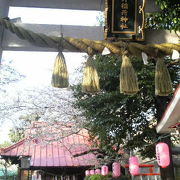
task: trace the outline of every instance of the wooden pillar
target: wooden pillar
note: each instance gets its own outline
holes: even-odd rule
[[[18,180],[21,180],[21,170],[18,166],[18,175],[17,176]]]
[[[9,0],[0,0],[0,17],[8,17],[9,7]],[[3,37],[3,33],[4,29],[0,26],[0,64],[1,62],[2,55],[3,49],[2,45]]]
[[[164,142],[169,146],[170,154],[170,164],[169,166],[165,168],[161,168],[160,166],[160,169],[161,179],[164,180],[175,180],[174,172],[174,168],[172,158],[171,145],[171,141],[169,136],[160,140]],[[171,97],[161,96],[156,96],[155,103],[156,108],[157,112],[156,111],[156,116],[158,123],[159,123],[162,117],[165,110],[166,110],[167,106],[171,99],[169,98]],[[158,134],[158,136],[162,136],[162,134]]]

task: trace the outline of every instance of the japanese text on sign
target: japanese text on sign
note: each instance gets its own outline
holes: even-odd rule
[[[115,33],[135,33],[136,13],[136,6],[135,4],[136,0],[112,0],[112,32]]]
[[[120,23],[121,21],[120,28],[123,29],[127,29],[128,27],[127,23],[128,19],[127,14],[128,16],[128,0],[122,0],[121,3],[121,10],[120,15],[121,13]]]

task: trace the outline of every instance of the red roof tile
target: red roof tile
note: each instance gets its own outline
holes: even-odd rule
[[[26,139],[24,139],[15,144],[0,151],[0,155],[3,156],[30,156],[31,158],[30,165],[36,167],[71,167],[88,166],[92,166],[98,163],[97,162],[95,155],[91,153],[84,155],[76,157],[73,157],[73,155],[85,152],[85,151],[90,150],[91,146],[91,144],[89,140],[89,136],[87,130],[83,129],[77,134],[73,134],[66,137],[57,142],[51,142],[47,144],[44,144],[40,142],[36,139],[31,139],[30,141]]]

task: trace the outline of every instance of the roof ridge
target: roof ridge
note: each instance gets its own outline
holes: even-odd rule
[[[4,147],[2,152],[6,153],[8,151],[11,149],[15,148],[20,145],[24,143],[24,141],[28,138],[25,138],[21,140],[5,148]]]

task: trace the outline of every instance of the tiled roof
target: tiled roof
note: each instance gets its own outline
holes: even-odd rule
[[[57,141],[46,144],[41,142],[37,139],[31,139],[30,141],[26,139],[24,139],[13,145],[9,147],[5,148],[0,151],[0,155],[3,156],[17,157],[24,156],[29,156],[31,157],[30,164],[31,166],[36,167],[73,167],[92,166],[98,163],[94,154],[90,153],[76,157],[73,157],[73,155],[85,152],[86,151],[90,150],[91,146],[91,144],[89,140],[89,136],[87,130],[83,129],[77,134],[73,134],[66,137],[65,137],[57,142]]]

